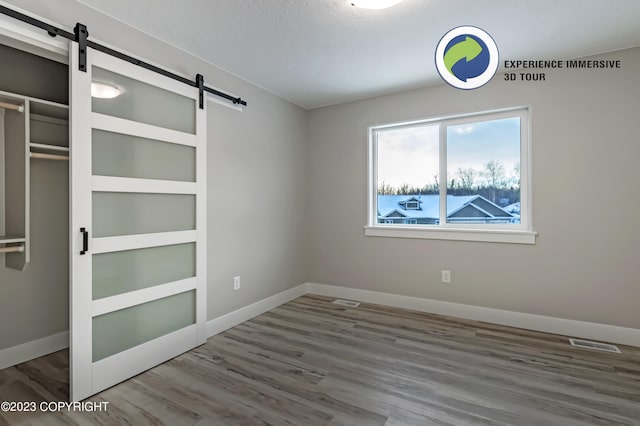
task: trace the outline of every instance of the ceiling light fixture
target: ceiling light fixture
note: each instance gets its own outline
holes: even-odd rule
[[[112,84],[100,82],[91,82],[91,96],[97,98],[106,99],[110,99],[114,98],[118,96],[122,93],[122,90],[116,86]]]
[[[352,6],[369,9],[385,9],[396,5],[403,0],[351,0]]]

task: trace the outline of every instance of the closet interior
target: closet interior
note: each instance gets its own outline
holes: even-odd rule
[[[68,66],[64,63],[18,49],[6,44],[0,44],[0,56],[4,65],[0,68],[0,350],[68,331],[69,267],[68,243],[69,203],[69,139]]]

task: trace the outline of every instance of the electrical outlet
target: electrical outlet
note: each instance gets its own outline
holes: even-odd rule
[[[444,283],[448,284],[451,283],[451,272],[448,270],[442,270],[441,273],[441,282]]]
[[[234,291],[239,290],[241,286],[240,276],[237,276],[233,278]]]

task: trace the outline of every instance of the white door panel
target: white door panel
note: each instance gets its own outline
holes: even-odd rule
[[[198,108],[198,89],[88,48],[86,73],[78,70],[78,44],[70,42],[71,108],[70,142],[71,206],[71,317],[71,399],[77,402],[206,342],[206,110]],[[122,93],[113,99],[91,98],[91,80],[116,86]]]

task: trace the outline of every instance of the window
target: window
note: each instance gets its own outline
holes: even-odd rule
[[[528,108],[519,108],[502,111],[379,126],[370,129],[369,153],[369,221],[365,235],[375,236],[446,239],[534,244],[536,234],[531,230],[529,176]],[[403,211],[412,218],[404,221],[388,221],[388,217],[399,211]],[[403,227],[406,223],[418,226]]]
[[[414,201],[412,201],[406,203],[406,209],[409,210],[417,210],[419,207],[419,203]]]

